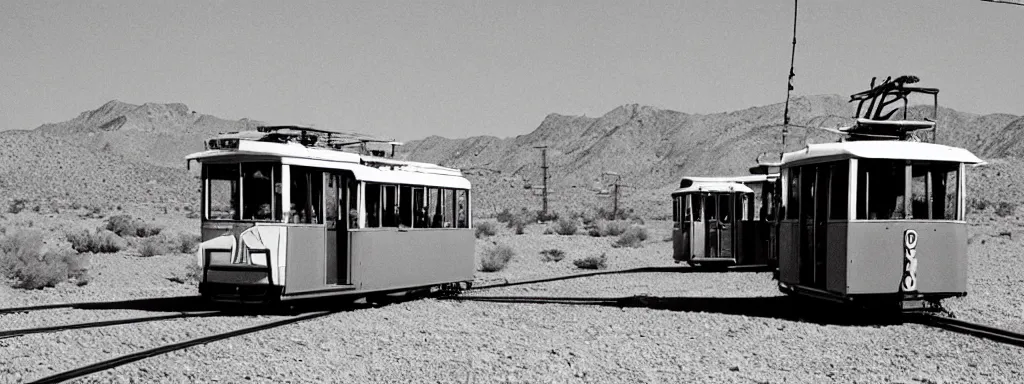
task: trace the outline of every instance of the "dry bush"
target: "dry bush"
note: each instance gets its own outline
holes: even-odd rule
[[[14,199],[9,205],[8,209],[8,213],[17,214],[24,210],[27,206],[28,200],[26,199]]]
[[[1000,217],[1004,217],[1009,216],[1015,213],[1017,207],[1016,203],[1006,202],[999,202],[996,208],[995,213]]]
[[[475,235],[477,239],[496,235],[497,231],[497,226],[492,222],[486,221],[482,221],[475,224]]]
[[[164,235],[159,236],[154,236],[143,238],[138,244],[138,251],[140,256],[147,257],[168,254],[172,249],[177,250],[179,242]]]
[[[547,249],[549,250],[544,250],[539,253],[543,256],[543,261],[547,262],[550,261],[557,262],[563,260],[565,257],[565,252],[561,250],[557,249]]]
[[[637,248],[641,246],[643,241],[647,240],[649,236],[648,232],[645,227],[637,225],[632,225],[623,233],[620,236],[612,246],[617,248],[622,247],[628,247]]]
[[[166,278],[170,281],[182,284],[197,285],[202,277],[202,269],[193,258],[188,258],[189,262],[184,269],[184,271],[176,273],[169,278]]]
[[[26,230],[13,233],[0,237],[0,274],[11,282],[11,287],[23,289],[39,289],[45,287],[53,287],[62,282],[72,280],[78,285],[85,285],[89,282],[88,269],[88,260],[86,256],[77,254],[70,250],[52,250],[44,252],[43,235],[41,231]]]
[[[549,212],[545,214],[542,210],[536,214],[536,220],[542,222],[550,222],[555,221],[559,219],[559,215],[554,212]]]
[[[80,253],[86,252],[97,253],[116,253],[123,249],[127,246],[127,242],[113,232],[105,229],[97,229],[93,231],[84,230],[76,232],[71,232],[66,234],[66,238],[71,244],[73,249]]]
[[[495,216],[498,223],[507,223],[512,220],[513,216],[513,215],[508,208],[505,208]]]
[[[581,269],[604,269],[607,267],[606,262],[606,254],[602,253],[599,257],[591,256],[581,259],[574,260],[573,263],[575,266]]]
[[[200,235],[181,233],[178,237],[178,243],[177,250],[182,253],[191,253],[195,251],[201,239]]]
[[[557,221],[557,222],[553,224],[552,229],[554,232],[560,235],[575,235],[578,229],[578,226],[575,220],[562,218]]]
[[[128,215],[116,215],[108,218],[106,222],[105,229],[109,230],[121,236],[149,237],[158,235],[163,230],[160,227],[146,222],[140,219],[132,217]]]
[[[589,235],[595,237],[618,236],[625,232],[629,228],[630,224],[628,221],[622,220],[609,220],[599,219],[594,222],[594,226],[588,231]]]
[[[481,261],[480,271],[487,272],[494,272],[503,270],[516,253],[510,246],[501,244],[484,250]]]

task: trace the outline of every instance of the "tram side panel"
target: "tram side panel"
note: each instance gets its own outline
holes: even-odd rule
[[[961,294],[966,292],[967,266],[966,224],[956,222],[901,221],[850,222],[849,227],[847,289],[849,294],[898,293],[905,274],[911,276],[917,292],[924,294]],[[916,234],[915,244],[908,248],[905,240],[908,236],[908,230]],[[916,262],[916,266],[911,265],[911,258]],[[908,252],[912,250],[912,257],[908,257]]]
[[[847,294],[848,272],[848,256],[849,222],[845,221],[831,222],[827,224],[826,234],[827,238],[825,289],[829,291],[842,294]]]
[[[326,267],[328,258],[334,258],[326,255],[325,227],[312,225],[310,226],[288,226],[287,231],[287,263],[285,267],[286,278],[285,283],[285,293],[290,294],[318,290],[326,287]]]
[[[474,252],[475,240],[474,229],[450,229],[368,230],[350,232],[352,262],[352,282],[359,290],[369,290],[421,286],[474,280],[475,258]]]
[[[799,284],[800,270],[799,262],[800,258],[799,225],[794,219],[780,222],[778,239],[779,255],[778,265],[779,271],[779,281],[786,284],[792,285]]]

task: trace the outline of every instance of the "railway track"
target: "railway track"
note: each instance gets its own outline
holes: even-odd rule
[[[0,339],[6,339],[30,334],[49,333],[77,329],[95,328],[118,325],[130,324],[173,319],[207,317],[221,316],[227,313],[220,311],[205,311],[203,312],[180,313],[152,316],[99,321],[59,325],[46,327],[20,329],[0,331]]]
[[[191,347],[269,329],[326,316],[340,311],[338,310],[323,310],[299,315],[286,319],[268,322],[260,325],[245,328],[198,338],[182,342],[165,345],[140,351],[59,373],[36,380],[30,383],[58,383],[114,368],[148,358]]]
[[[702,272],[713,272],[715,271],[687,266],[668,266],[664,267],[642,267],[625,269],[579,273],[571,274],[553,277],[498,283],[469,287],[467,291],[524,285],[541,283],[604,275],[638,273],[679,273]],[[766,266],[731,266],[718,271],[720,272],[769,272],[773,270]]]
[[[1015,346],[1024,347],[1024,334],[993,327],[981,324],[974,323],[939,315],[927,314],[913,316],[911,319],[913,322],[938,328],[953,332],[969,335]]]

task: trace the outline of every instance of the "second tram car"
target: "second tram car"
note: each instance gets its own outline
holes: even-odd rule
[[[186,157],[201,163],[202,187],[202,240],[196,258],[203,271],[199,287],[202,296],[218,301],[267,302],[336,295],[367,296],[386,292],[429,289],[436,287],[455,289],[472,282],[475,269],[470,182],[458,170],[425,163],[401,161],[383,157],[384,151],[369,151],[367,143],[389,142],[360,135],[289,126],[280,126],[218,136],[207,142],[207,150]],[[358,145],[358,153],[341,150]]]
[[[686,177],[681,180],[679,189],[672,193],[674,225],[673,232],[673,258],[678,262],[685,262],[693,266],[707,267],[741,265],[769,265],[769,247],[770,223],[767,212],[755,213],[755,191],[748,185],[753,185],[764,191],[769,181],[773,181],[776,175],[753,175],[736,177]]]

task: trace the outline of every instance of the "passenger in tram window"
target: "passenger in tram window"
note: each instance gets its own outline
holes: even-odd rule
[[[357,228],[358,226],[358,218],[359,214],[358,210],[353,208],[349,210],[349,227],[350,229]]]
[[[457,226],[459,228],[467,228],[465,215],[465,211],[463,205],[460,203],[458,207],[457,219],[458,223]]]
[[[431,228],[442,228],[443,225],[442,220],[443,220],[441,214],[436,214],[431,216],[433,217],[431,224]]]
[[[427,207],[421,205],[416,207],[415,214],[415,219],[414,226],[417,228],[425,228],[428,226]]]

